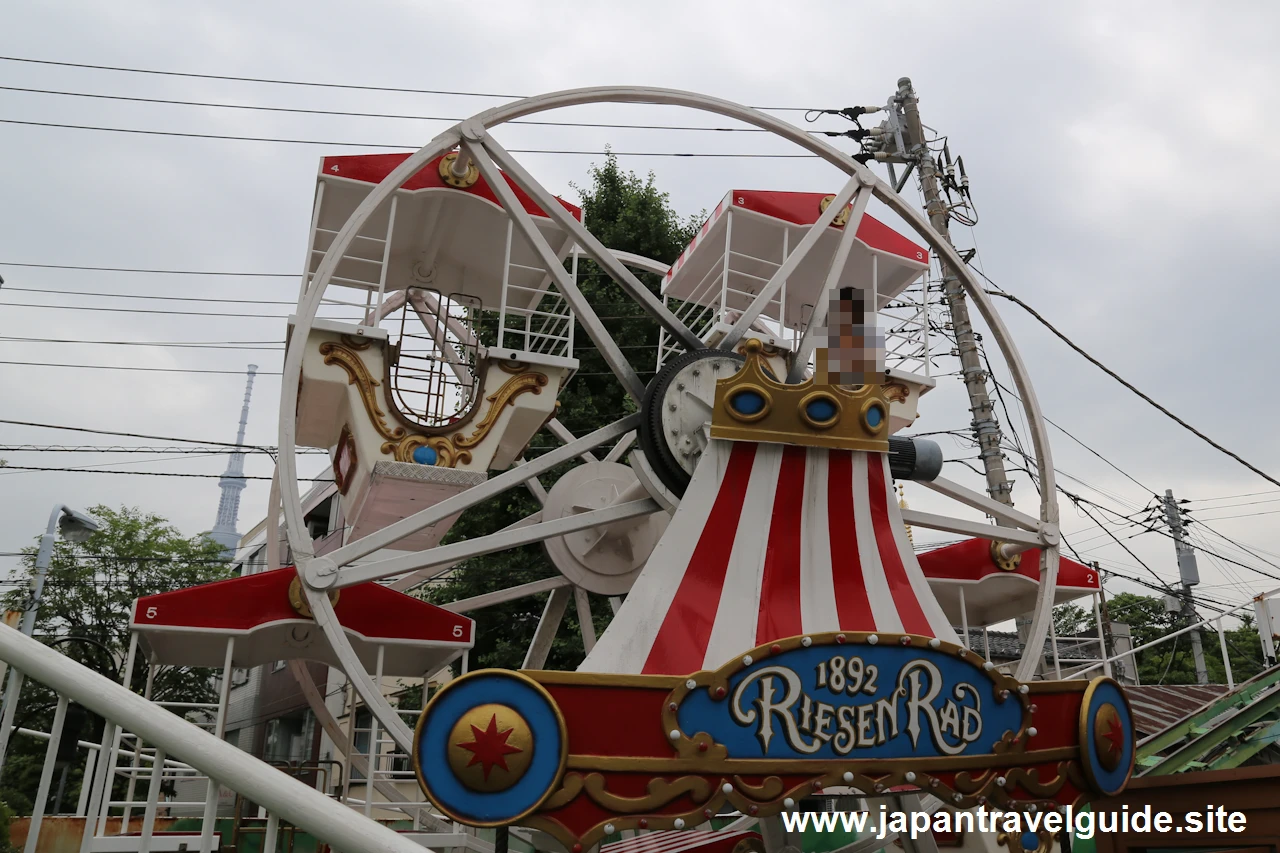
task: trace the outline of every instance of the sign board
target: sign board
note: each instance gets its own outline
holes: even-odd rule
[[[449,817],[472,826],[518,824],[548,832],[576,851],[620,829],[691,828],[728,807],[756,817],[776,814],[815,792],[836,788],[855,789],[867,795],[913,790],[929,792],[955,807],[1051,808],[1121,791],[1132,770],[1135,749],[1132,716],[1121,688],[1109,679],[1021,684],[965,648],[919,636],[845,632],[789,638],[752,650],[717,670],[679,677],[487,670],[460,677],[439,691],[419,719],[413,759],[427,797]]]

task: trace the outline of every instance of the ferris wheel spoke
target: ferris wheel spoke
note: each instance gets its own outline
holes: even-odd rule
[[[1015,528],[992,525],[982,522],[962,519],[904,508],[901,512],[903,519],[908,525],[949,532],[1003,542],[1025,545],[1029,548],[1037,548],[1046,544],[1043,534]]]
[[[828,323],[829,300],[819,298],[804,329],[787,377],[787,383],[798,383],[806,371],[810,357],[817,344],[817,331]],[[857,236],[857,229],[853,215],[843,231],[824,284],[823,293],[829,294],[835,291]],[[854,213],[859,223],[864,212],[870,191],[859,192],[854,204]]]
[[[547,427],[554,437],[562,443],[567,443],[576,440],[576,436],[556,418],[554,418],[548,422]],[[583,453],[581,458],[587,462],[593,462],[597,461],[596,457],[591,452]]]
[[[332,586],[337,576],[337,568],[395,543],[421,529],[467,509],[542,474],[563,463],[635,429],[641,417],[639,413],[634,413],[495,477],[367,536],[339,548],[324,557],[316,558],[308,562],[303,579],[308,584],[322,589]]]
[[[458,613],[465,613],[539,594],[572,585],[571,581],[560,574],[548,578],[459,600],[441,605],[443,609]]]
[[[606,455],[604,461],[609,462],[615,462],[619,460],[635,442],[637,438],[637,433],[633,431],[623,436]]]
[[[786,281],[792,276],[838,215],[853,201],[854,207],[845,226],[846,231],[856,231],[872,193],[860,174],[854,174],[810,228],[800,242],[762,288],[718,345],[721,350],[732,350],[747,332],[772,300],[776,297]],[[844,263],[837,270],[833,259],[834,276],[837,281]]]
[[[515,226],[538,255],[547,272],[554,278],[559,293],[567,302],[581,325],[598,348],[609,367],[636,402],[643,398],[644,385],[616,343],[609,334],[583,293],[569,275],[496,165],[481,146],[463,140],[462,150],[475,164]],[[549,207],[560,207],[559,201],[554,201]]]
[[[941,477],[929,481],[920,481],[920,485],[981,511],[1004,523],[1030,531],[1039,531],[1045,523],[1021,512],[1008,505],[999,502],[959,484]]]
[[[370,711],[396,743],[407,754],[413,754],[413,733],[386,700],[379,685],[372,679],[347,639],[327,593],[309,588],[304,583],[303,588],[317,625],[321,628],[338,660],[341,669],[364,700]]]
[[[539,542],[555,537],[652,514],[660,509],[658,503],[649,497],[550,521],[543,521],[516,529],[499,532],[372,563],[339,569],[335,588],[343,588],[416,570],[429,569],[492,553]]]
[[[630,296],[652,317],[689,350],[701,349],[704,345],[699,337],[675,316],[651,290],[647,287],[609,250],[574,217],[538,182],[487,132],[483,132],[478,141],[501,169],[508,175],[562,228],[572,235],[585,252]],[[464,138],[470,139],[473,126],[464,126]]]
[[[540,669],[545,666],[556,634],[562,621],[572,594],[570,586],[562,586],[552,590],[548,598],[521,668],[526,670],[531,669]]]
[[[415,571],[388,584],[389,588],[399,591],[406,591],[423,582],[438,576],[453,568],[458,562],[454,562]],[[540,521],[542,516],[541,511],[537,511],[503,528],[499,532],[504,532],[527,527]]]

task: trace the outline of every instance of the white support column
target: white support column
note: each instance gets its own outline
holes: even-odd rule
[[[724,321],[728,310],[729,288],[729,277],[731,265],[731,256],[733,216],[733,207],[731,203],[729,210],[725,214],[725,236],[718,318],[713,313],[713,320]]]
[[[40,829],[48,798],[58,750],[62,735],[68,704],[67,696],[60,696],[50,731],[50,737],[29,824],[24,853],[35,853]]]
[[[370,714],[369,744],[367,760],[368,768],[364,798],[364,815],[371,818],[374,794],[374,789],[381,753],[380,740],[381,736],[376,715]],[[377,647],[374,681],[376,688],[380,691],[382,687],[385,653],[385,646],[380,643]]]
[[[325,181],[318,181],[315,197],[309,237],[305,252],[304,268],[300,283],[299,302],[306,295],[309,285],[311,260],[323,197],[325,185]]]
[[[1275,641],[1273,636],[1274,632],[1267,599],[1262,596],[1255,598],[1253,604],[1256,624],[1265,661],[1275,662],[1277,656]]]
[[[100,749],[91,748],[87,750],[86,764],[82,776],[82,781],[80,793],[77,803],[75,814],[78,817],[85,817],[87,812],[89,795],[92,789],[92,785]]]
[[[114,727],[110,750],[101,761],[98,775],[102,782],[96,828],[96,835],[104,835],[110,810],[111,790],[113,786],[116,766],[123,730],[122,726],[118,725]],[[133,632],[130,638],[130,643],[123,672],[121,678],[122,685],[127,689],[131,688],[133,667],[136,660],[139,635]],[[86,831],[92,822],[92,819],[86,819]]]
[[[1050,619],[1048,626],[1051,642],[1051,647],[1054,659],[1054,664],[1055,676],[1059,681],[1062,678],[1060,656],[1055,624]],[[1031,652],[1024,652],[1024,656],[1029,653]]]
[[[141,738],[135,735],[133,753],[130,768],[130,773],[122,816],[120,834],[128,834],[131,820],[131,805],[136,794],[136,782],[144,744]],[[148,662],[148,667],[146,683],[143,694],[144,698],[150,699],[152,692],[156,667],[153,656]]]
[[[162,748],[157,747],[149,778],[147,799],[145,808],[139,849],[138,853],[150,853],[160,787],[163,779],[165,752]]]
[[[505,336],[507,299],[510,276],[511,253],[513,234],[513,219],[508,216],[506,232],[498,318],[497,347],[500,351],[505,348],[504,341]]]
[[[342,792],[342,801],[345,805],[350,799],[350,791],[351,775],[353,770],[355,750],[355,723],[357,712],[357,695],[355,691],[353,682],[348,678],[347,683],[348,710],[347,719],[347,741],[348,749],[344,751],[346,763],[343,779]],[[371,787],[366,765],[366,789]]]
[[[1100,657],[1104,665],[1104,674],[1108,677],[1112,677],[1112,666],[1110,661],[1105,639],[1105,631],[1102,620],[1100,606],[1100,593],[1093,593],[1092,598],[1095,623],[1098,630],[1099,636],[1098,640],[1100,652]]]
[[[214,828],[216,820],[220,786],[219,781],[212,776],[208,777],[205,806],[202,818],[200,845],[200,853],[211,853]],[[214,734],[220,740],[224,737],[234,649],[234,637],[228,637],[224,658],[223,678],[221,686]]]
[[[967,611],[967,607],[963,584],[957,587],[958,592],[962,626],[962,645],[967,649],[971,649],[971,643],[969,633],[969,621]]]
[[[1234,690],[1235,685],[1233,673],[1229,656],[1227,642],[1221,617],[1216,620],[1216,629],[1219,635],[1220,645],[1228,687],[1228,691]]]
[[[269,813],[264,835],[262,847],[260,853],[275,853],[278,827],[279,820],[277,815],[273,813]]]
[[[109,721],[105,721],[102,738],[96,754],[92,779],[82,780],[82,785],[89,793],[89,798],[83,805],[85,820],[80,849],[80,853],[90,853],[92,843],[95,833],[98,813],[103,799],[103,790],[107,783],[110,746],[114,739],[118,727]]]
[[[386,280],[389,266],[393,233],[396,217],[398,201],[398,195],[392,195],[382,261],[379,279],[377,307],[374,316],[375,327],[382,316],[382,311],[385,294]]]

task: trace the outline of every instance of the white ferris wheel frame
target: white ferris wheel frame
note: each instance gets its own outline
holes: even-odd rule
[[[563,429],[567,444],[322,557],[315,556],[303,517],[295,453],[296,411],[304,348],[326,289],[338,264],[370,216],[397,188],[435,158],[457,147],[478,167],[514,224],[539,253],[558,289],[621,383],[638,403],[645,388],[538,230],[500,173],[512,178],[560,226],[573,235],[582,249],[685,348],[705,347],[624,265],[639,259],[618,259],[580,224],[489,135],[489,129],[513,120],[560,108],[597,103],[638,103],[685,107],[731,118],[773,133],[828,161],[850,177],[845,186],[719,346],[726,348],[736,343],[838,212],[853,202],[849,235],[873,195],[915,229],[957,277],[988,326],[1008,366],[1026,412],[1040,485],[1040,518],[1036,519],[961,485],[940,479],[923,485],[995,518],[995,525],[908,510],[903,515],[909,523],[1003,542],[1007,553],[1040,548],[1040,583],[1029,638],[1014,677],[1026,682],[1033,676],[1050,628],[1060,557],[1055,475],[1045,421],[1022,358],[995,307],[952,246],[935,231],[926,218],[867,167],[800,128],[740,104],[692,92],[648,87],[589,87],[531,97],[487,110],[441,133],[399,165],[360,203],[333,241],[298,302],[293,333],[283,367],[279,422],[278,490],[289,543],[308,603],[347,675],[376,718],[402,749],[411,753],[412,734],[355,655],[337,621],[328,590],[420,570],[655,511],[653,499],[637,500],[558,521],[526,520],[498,533],[401,557],[352,567],[347,564],[388,546],[407,535],[513,487],[529,483],[541,473],[636,430],[640,415],[633,414],[575,440]],[[802,345],[813,345],[807,328]]]

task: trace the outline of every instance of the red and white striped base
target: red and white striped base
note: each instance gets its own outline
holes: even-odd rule
[[[608,630],[580,667],[580,671],[682,675],[718,667],[747,650],[783,637],[840,630],[919,634],[957,643],[957,637],[932,594],[907,539],[884,454],[712,440],[670,524]]]

